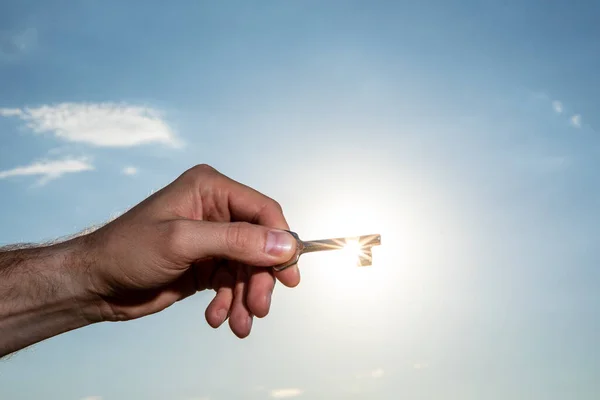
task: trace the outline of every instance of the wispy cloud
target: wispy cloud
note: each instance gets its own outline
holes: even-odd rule
[[[60,160],[44,161],[39,161],[28,165],[22,166],[7,170],[0,171],[0,179],[4,179],[21,176],[39,176],[38,184],[41,185],[45,184],[66,174],[70,174],[80,172],[93,170],[94,166],[90,164],[88,160],[84,158],[77,159],[73,158],[68,158]]]
[[[548,96],[544,94],[534,94],[533,97],[536,101],[540,101],[544,103],[546,107],[549,103],[556,114],[563,115],[566,117],[570,113],[567,107],[559,100],[553,100]],[[575,113],[570,116],[568,120],[571,126],[578,128],[582,128],[582,117],[579,113]]]
[[[13,61],[17,59],[31,50],[36,45],[38,36],[36,28],[29,28],[21,31],[0,31],[0,60]]]
[[[553,109],[557,114],[561,114],[563,111],[563,106],[561,102],[559,101],[553,101],[552,105]]]
[[[137,175],[139,171],[138,170],[136,167],[132,166],[128,166],[123,168],[122,172],[124,175],[131,176]]]
[[[7,117],[16,117],[26,122],[26,126],[34,132],[40,134],[50,134],[61,140],[101,147],[132,147],[152,143],[156,143],[176,147],[181,145],[180,141],[166,122],[159,111],[149,107],[112,103],[62,103],[54,105],[47,105],[31,108],[8,108],[0,109],[0,116]]]
[[[4,108],[0,108],[0,116],[5,117],[12,117],[21,116],[23,112],[19,109]]]
[[[277,389],[271,390],[270,395],[273,398],[278,398],[276,399],[284,398],[288,398],[300,396],[303,392],[301,389],[297,388],[286,388],[284,389]]]

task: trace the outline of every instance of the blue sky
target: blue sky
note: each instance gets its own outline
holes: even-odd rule
[[[599,6],[598,2],[488,1],[357,2],[353,1],[176,2],[32,1],[0,3],[0,244],[42,241],[74,233],[122,212],[196,163],[207,163],[279,200],[293,229],[306,239],[381,232],[384,244],[374,252],[374,268],[354,269],[332,254],[306,256],[301,263],[303,282],[297,289],[276,288],[271,315],[255,322],[252,336],[242,342],[224,327],[214,332],[202,319],[211,295],[202,293],[162,313],[133,322],[92,326],[46,341],[0,363],[0,399],[158,399],[193,400],[293,398],[364,399],[593,399],[600,391],[597,340],[600,300],[597,244],[600,238],[599,143]]]

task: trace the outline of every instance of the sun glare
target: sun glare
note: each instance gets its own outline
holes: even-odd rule
[[[346,240],[346,242],[342,250],[344,263],[348,266],[356,266],[359,262],[360,257],[363,251],[362,247],[358,240],[352,239]]]

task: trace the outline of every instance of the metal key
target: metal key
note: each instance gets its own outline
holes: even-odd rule
[[[372,265],[372,247],[377,246],[381,244],[381,234],[366,235],[355,237],[338,238],[318,240],[306,241],[301,240],[296,232],[287,231],[297,240],[297,245],[295,254],[290,261],[273,267],[275,271],[281,271],[298,263],[298,261],[301,255],[307,253],[321,251],[340,250],[346,247],[346,245],[356,242],[360,247],[360,251],[358,257],[358,266],[368,266]]]

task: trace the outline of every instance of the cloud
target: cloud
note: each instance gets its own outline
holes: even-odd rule
[[[19,32],[0,31],[0,60],[14,60],[27,53],[36,45],[38,36],[36,28],[30,28]]]
[[[63,103],[54,105],[44,105],[39,107],[18,109],[12,108],[0,109],[0,116],[9,117],[16,117],[26,122],[26,127],[39,134],[48,133],[63,141],[85,144],[100,147],[130,147],[153,143],[157,143],[177,147],[182,144],[157,110],[148,107],[111,103]]]
[[[288,398],[300,396],[303,392],[301,389],[297,388],[287,388],[283,389],[279,389],[271,390],[270,395],[273,398]]]
[[[0,179],[5,179],[20,176],[39,176],[38,184],[42,185],[50,181],[61,177],[66,174],[93,170],[95,168],[84,158],[77,159],[71,158],[66,158],[61,160],[47,161],[39,161],[25,166],[21,166],[8,170],[0,171]]]
[[[133,176],[138,174],[138,170],[136,167],[130,166],[126,166],[128,167],[123,168],[122,173],[125,175],[129,176]]]
[[[381,368],[377,368],[379,369],[372,370],[370,374],[372,378],[376,378],[374,379],[381,378],[384,374],[384,370]]]
[[[559,114],[563,112],[563,106],[561,102],[559,101],[553,101],[552,106],[555,112]]]
[[[428,368],[428,364],[426,363],[416,363],[414,364],[413,365],[413,369],[420,370],[420,369],[424,369]]]
[[[545,108],[549,103],[556,114],[566,115],[565,105],[559,100],[555,100],[551,101],[550,97],[544,94],[539,94],[535,93],[531,96],[537,101],[542,101]],[[573,127],[578,128],[582,128],[582,116],[579,114],[574,114],[569,118],[569,122]]]
[[[13,117],[20,116],[22,115],[22,111],[19,109],[2,108],[1,110],[0,108],[0,116],[5,117]]]

